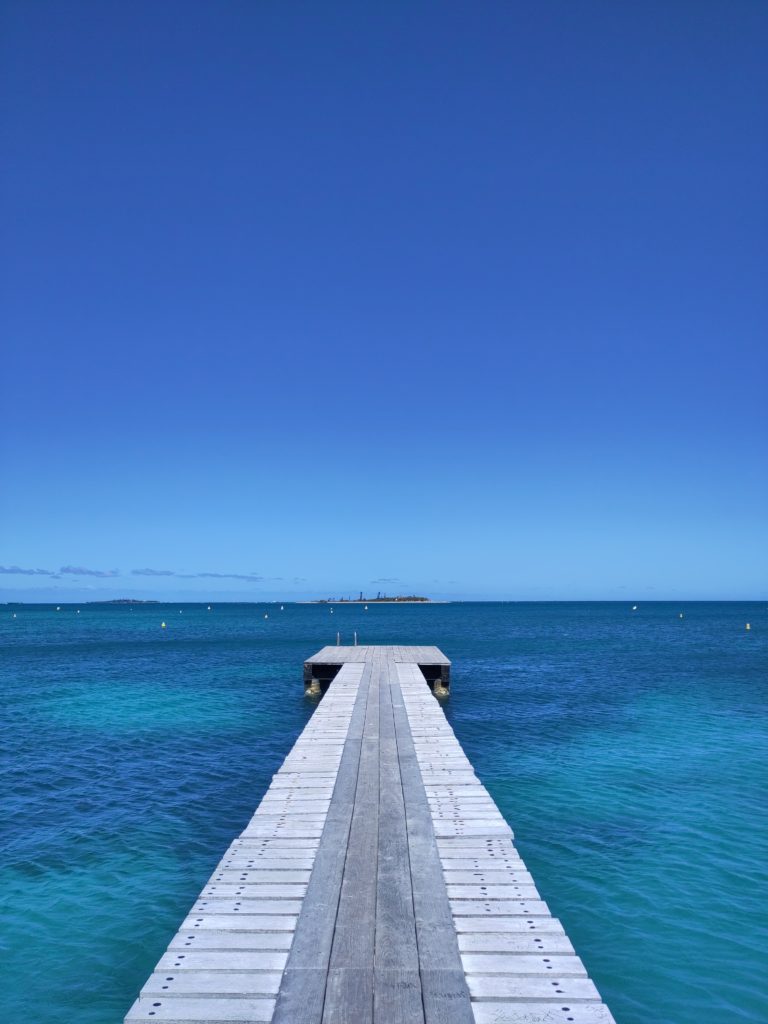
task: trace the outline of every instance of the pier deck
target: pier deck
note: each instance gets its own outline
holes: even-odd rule
[[[125,1019],[130,1024],[145,1020],[179,1024],[267,1024],[582,1024],[612,1024],[613,1020],[557,920],[551,916],[514,846],[512,831],[475,774],[418,665],[440,666],[434,687],[447,683],[448,660],[435,648],[381,647],[326,648],[305,664],[305,682],[322,678],[317,665],[335,666],[322,699],[241,836],[233,842]]]

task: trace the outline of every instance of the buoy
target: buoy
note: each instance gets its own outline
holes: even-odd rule
[[[268,613],[265,613],[264,618],[267,619],[269,618]]]
[[[17,616],[16,613],[13,613],[12,618],[15,619],[16,619]]]
[[[210,611],[211,611],[211,606],[209,606],[211,605],[207,606],[207,610]]]
[[[161,622],[161,628],[163,629],[167,629],[165,621]]]
[[[77,614],[80,614],[80,609],[78,609],[77,612]]]
[[[333,608],[331,608],[330,611],[331,614],[335,613],[334,612]]]
[[[682,619],[684,618],[684,616],[682,612],[679,614],[679,618]]]
[[[750,623],[746,623],[746,630],[751,630],[751,625]]]
[[[284,606],[282,604],[280,607],[281,612],[282,611],[284,610]]]
[[[636,611],[638,607],[636,605],[632,607],[632,611]]]
[[[56,608],[57,612],[61,610],[60,606],[56,606],[58,607]]]
[[[179,610],[179,614],[182,614],[183,613],[182,610]]]
[[[364,607],[364,610],[368,611],[368,607],[366,604]]]

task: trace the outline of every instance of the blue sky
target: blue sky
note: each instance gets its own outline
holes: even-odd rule
[[[767,596],[766,477],[766,127],[768,8],[757,2],[334,3],[5,1],[2,11],[2,384],[0,600],[73,600],[118,596],[257,600],[379,590],[477,598],[762,598]]]

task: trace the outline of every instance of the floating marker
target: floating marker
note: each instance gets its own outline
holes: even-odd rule
[[[165,621],[161,622],[161,628],[163,629],[167,629]]]
[[[268,619],[269,616],[268,613],[265,613],[264,618],[267,619]]]
[[[636,605],[632,607],[632,611],[637,611],[638,605],[637,607]]]
[[[77,614],[80,614],[80,609],[77,609]]]
[[[12,618],[15,619],[16,619],[17,616],[16,613],[13,613]]]
[[[61,610],[60,606],[57,606],[56,610],[57,612]]]
[[[746,627],[745,627],[747,631],[751,630],[751,625],[750,623],[746,623]]]
[[[365,612],[366,611],[368,610],[368,606],[366,604],[364,607]]]
[[[211,611],[211,606],[209,606],[211,605],[207,606],[207,610],[210,611]]]
[[[682,619],[684,618],[684,616],[682,612],[679,614],[679,618]]]
[[[284,606],[282,604],[280,607],[281,612],[282,611],[284,610]]]

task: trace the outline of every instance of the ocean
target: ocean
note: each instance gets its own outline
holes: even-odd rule
[[[256,604],[70,605],[0,605],[0,768],[2,772],[1,953],[0,1021],[43,1024],[118,1024],[229,843],[240,832],[313,709],[301,686],[303,659],[337,637],[350,644],[356,629],[361,643],[436,644],[454,661],[447,714],[465,751],[510,824],[540,892],[562,923],[619,1024],[766,1024],[768,1004],[763,972],[768,925],[768,771],[768,605],[757,603],[627,603],[467,603],[412,605],[342,605]]]

